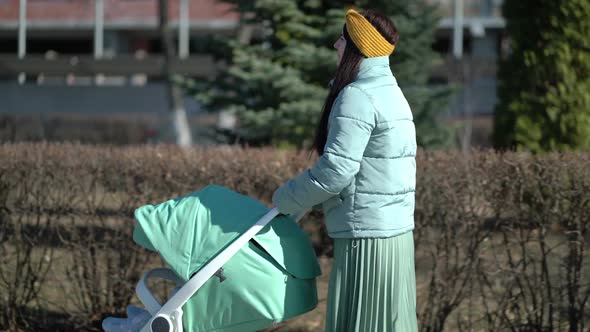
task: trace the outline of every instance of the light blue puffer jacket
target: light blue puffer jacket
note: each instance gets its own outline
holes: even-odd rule
[[[342,90],[333,105],[328,124],[328,137],[323,154],[313,167],[279,187],[273,195],[273,202],[280,212],[290,214],[322,204],[329,235],[334,238],[382,238],[402,234],[414,228],[416,167],[415,158],[417,147],[415,129],[411,110],[390,69],[388,57],[365,58],[361,63],[357,78]]]

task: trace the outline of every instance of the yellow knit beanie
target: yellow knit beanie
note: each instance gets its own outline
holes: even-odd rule
[[[373,57],[388,56],[394,51],[395,45],[390,44],[368,20],[358,12],[353,9],[348,9],[346,16],[346,29],[350,37],[362,54],[369,58]]]

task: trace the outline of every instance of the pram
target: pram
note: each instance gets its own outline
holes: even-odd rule
[[[128,319],[108,318],[103,321],[103,328],[107,331],[175,332],[188,331],[200,332],[205,331],[244,332],[260,330],[312,310],[317,304],[316,278],[321,272],[309,239],[296,223],[306,212],[293,217],[280,215],[276,209],[270,209],[256,200],[219,186],[208,186],[199,191],[156,205],[148,205],[138,208],[135,213],[134,241],[145,248],[158,252],[171,269],[158,268],[147,272],[136,286],[136,294],[146,309],[128,307]],[[174,281],[177,286],[172,296],[162,306],[148,288],[147,281],[152,278],[160,278]]]

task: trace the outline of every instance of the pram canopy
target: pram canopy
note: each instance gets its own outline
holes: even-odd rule
[[[183,324],[186,331],[254,331],[312,310],[317,304],[316,277],[322,273],[308,237],[289,216],[278,216],[267,225],[245,246],[226,263],[221,274],[208,280],[187,303],[183,308]],[[257,200],[237,193],[223,187],[211,185],[199,191],[155,205],[145,205],[135,211],[135,225],[133,237],[138,244],[150,250],[157,251],[178,277],[185,281],[189,279],[233,241],[256,223],[269,209]]]

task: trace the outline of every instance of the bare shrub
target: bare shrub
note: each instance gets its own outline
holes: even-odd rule
[[[96,330],[102,316],[123,312],[126,304],[133,301],[133,285],[145,270],[157,261],[157,257],[139,248],[131,239],[132,213],[138,206],[159,202],[192,192],[210,184],[221,185],[269,204],[274,190],[285,181],[311,165],[316,158],[302,152],[226,147],[196,147],[188,151],[166,145],[118,147],[39,143],[0,145],[0,264],[1,328],[39,330],[39,321],[47,320],[35,309],[50,308],[70,319],[61,329]],[[534,156],[526,153],[475,151],[466,154],[450,151],[428,152],[419,150],[415,217],[416,263],[418,287],[418,313],[421,331],[584,331],[589,329],[590,267],[588,249],[590,214],[590,158],[588,154],[566,153]],[[321,221],[321,213],[313,212],[302,224],[311,237],[319,255],[330,255],[332,243]],[[60,299],[48,295],[53,288],[61,290]]]

